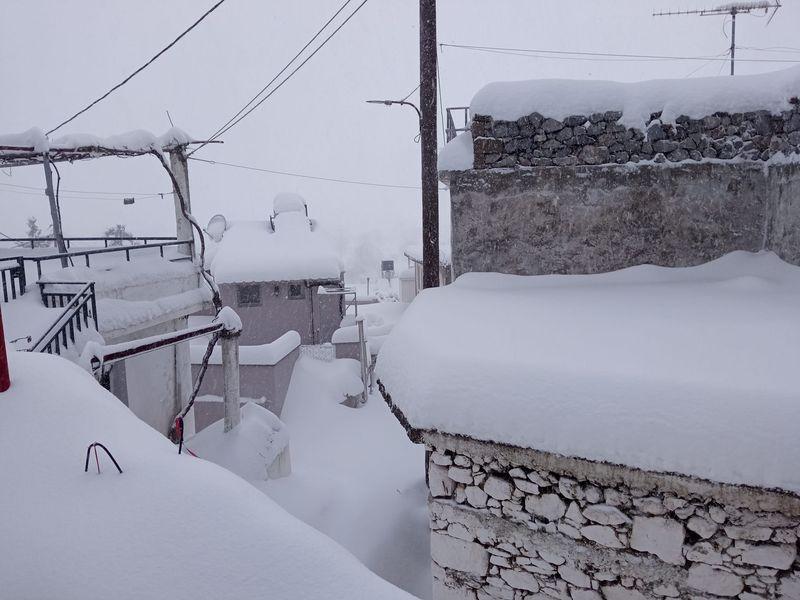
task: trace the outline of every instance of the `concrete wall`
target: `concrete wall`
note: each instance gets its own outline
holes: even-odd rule
[[[768,490],[715,483],[677,475],[651,473],[619,466],[431,433],[423,436],[430,452],[428,465],[434,600],[520,600],[524,598],[578,600],[644,600],[660,598],[704,599],[734,597],[744,600],[800,598],[800,564],[797,559],[800,524],[800,496]]]
[[[793,166],[764,168],[762,164],[741,162],[735,164],[695,163],[607,166],[545,167],[521,170],[475,170],[451,174],[453,262],[456,275],[470,271],[493,271],[518,274],[575,273],[602,272],[644,263],[672,266],[695,265],[735,250],[757,251],[771,246],[788,261],[798,261],[795,226],[800,216],[800,169]],[[772,237],[764,237],[769,220]]]
[[[192,381],[187,380],[190,372],[190,359],[188,351],[188,341],[174,346],[168,347],[127,359],[112,366],[110,377],[110,391],[129,407],[136,416],[164,435],[168,433],[175,417],[189,396]],[[183,317],[166,323],[162,323],[126,336],[105,340],[110,344],[126,342],[141,338],[185,329],[187,318]]]
[[[342,317],[342,296],[319,294],[317,290],[320,282],[292,281],[294,282],[262,282],[257,284],[261,289],[261,306],[240,306],[237,301],[236,284],[223,284],[219,286],[223,305],[232,307],[242,319],[243,329],[240,340],[240,345],[258,345],[272,342],[289,330],[296,330],[300,335],[302,344],[317,344],[329,341],[333,332],[338,327]],[[288,294],[289,283],[303,285],[304,299],[289,299]]]
[[[299,356],[300,348],[295,348],[275,365],[240,365],[240,398],[265,399],[263,405],[280,418],[293,371],[294,365]],[[195,427],[197,432],[223,417],[223,402],[195,402]],[[224,390],[224,381],[222,365],[216,364],[209,364],[200,389],[200,395],[212,395],[222,397]],[[192,365],[193,380],[199,372],[199,365]]]

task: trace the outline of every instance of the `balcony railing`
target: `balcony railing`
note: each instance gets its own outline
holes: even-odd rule
[[[77,333],[89,328],[90,318],[93,322],[95,331],[98,327],[94,282],[39,282],[43,303],[50,307],[60,306],[64,308],[61,314],[28,350],[32,352],[43,352],[60,354],[62,350],[75,343]],[[66,291],[60,286],[78,286],[82,286],[75,292]],[[46,286],[58,286],[56,291],[47,291]]]
[[[176,241],[176,237],[149,236],[145,237],[63,237],[67,250],[76,242],[103,242],[105,248],[118,245],[121,246],[128,242],[142,242],[146,245],[150,242],[159,242]],[[56,238],[52,237],[38,237],[34,238],[26,237],[22,238],[2,237],[0,242],[9,242],[13,243],[18,247],[29,247],[33,249],[37,247],[49,246],[55,244]],[[43,246],[42,242],[48,243]]]
[[[452,107],[446,109],[447,119],[446,130],[446,140],[448,143],[457,136],[459,132],[463,132],[470,131],[470,114],[469,107]],[[454,116],[455,112],[462,112],[463,124],[461,124],[462,119]],[[457,127],[456,121],[458,121],[458,125]]]
[[[15,299],[25,293],[26,281],[25,270],[23,260],[20,256],[6,259],[0,259],[0,281],[2,285],[3,302],[9,302],[9,299]]]

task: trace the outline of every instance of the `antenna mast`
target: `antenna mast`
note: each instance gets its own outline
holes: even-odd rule
[[[781,7],[780,0],[757,0],[755,1],[749,1],[735,2],[709,9],[677,11],[665,11],[653,13],[653,16],[700,15],[698,16],[707,16],[730,15],[732,24],[731,35],[731,43],[729,51],[730,57],[730,75],[733,76],[735,69],[735,50],[736,18],[737,14],[749,14],[755,11],[763,10],[766,15],[771,7],[774,9],[772,16],[768,20],[767,25],[769,24],[777,11]]]

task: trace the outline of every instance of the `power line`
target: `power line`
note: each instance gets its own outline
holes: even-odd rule
[[[258,99],[261,94],[269,88],[294,62],[323,32],[338,15],[349,5],[352,0],[346,0],[339,8],[314,35],[270,81],[263,87],[234,115],[214,132],[208,139],[213,139],[228,125],[240,115],[254,102]]]
[[[250,166],[206,159],[192,158],[192,160],[214,165],[220,165],[254,171],[320,181],[366,186],[383,188],[406,189],[420,190],[421,186],[391,184],[336,178],[325,177],[282,171]],[[448,188],[438,188],[442,191]]]
[[[117,202],[123,199],[119,197],[107,197],[97,196],[89,197],[69,194],[59,193],[59,198],[70,200],[90,200],[113,201]],[[26,195],[40,197],[45,196],[45,190],[40,188],[35,188],[40,190],[38,191],[33,191],[14,189],[0,189],[0,197],[4,194],[9,194]],[[159,194],[152,195],[131,195],[136,199],[151,199],[159,196]]]
[[[677,61],[722,61],[727,62],[729,58],[721,58],[714,56],[685,56],[663,55],[637,54],[576,51],[562,51],[539,49],[529,49],[444,43],[440,46],[473,51],[506,54],[518,56],[528,56],[540,58],[558,58],[564,60],[587,60],[610,59],[622,61],[630,60]],[[778,59],[739,59],[743,62],[788,63],[798,63],[800,60]]]
[[[159,196],[174,193],[172,192],[155,192],[143,193],[131,192],[101,191],[77,190],[65,189],[61,190],[68,193],[85,194],[113,195],[126,196],[149,197],[150,196]],[[30,190],[44,191],[44,188],[33,186],[0,182],[0,186],[5,186]]]
[[[114,86],[101,96],[90,103],[85,107],[49,131],[45,135],[49,135],[87,111],[121,87],[146,68],[171,48],[209,15],[217,9],[226,0],[220,0],[215,4],[176,38],[144,64],[119,83]]]
[[[209,142],[226,133],[249,115],[283,86],[288,81],[336,35],[360,10],[369,0],[363,0],[349,16],[305,59],[293,70],[275,87],[271,91],[244,113],[231,123],[219,131],[206,142],[197,147],[190,155],[206,145]]]

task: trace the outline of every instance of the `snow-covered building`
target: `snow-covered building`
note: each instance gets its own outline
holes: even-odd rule
[[[404,251],[404,255],[408,262],[408,269],[400,273],[399,277],[400,283],[400,302],[411,302],[423,288],[423,256],[422,249],[417,246],[411,246]],[[450,248],[449,247],[440,247],[439,270],[439,285],[447,285],[453,281],[453,272]]]
[[[505,600],[525,598],[559,598],[577,600],[651,600],[662,598],[800,599],[800,563],[797,559],[800,528],[800,444],[797,440],[800,345],[800,270],[770,253],[734,252],[708,264],[686,268],[640,266],[605,274],[528,276],[475,273],[461,276],[451,286],[423,291],[394,329],[379,355],[377,369],[381,392],[413,440],[426,445],[434,599]]]
[[[275,196],[272,216],[258,221],[228,221],[221,215],[214,218],[207,229],[212,241],[209,245],[210,270],[219,286],[223,304],[232,307],[241,317],[244,326],[241,345],[258,345],[272,342],[289,330],[298,331],[302,344],[316,344],[329,341],[344,315],[343,295],[321,293],[320,287],[343,288],[343,268],[339,257],[330,239],[308,215],[305,200],[296,194],[282,193]]]
[[[451,141],[439,156],[440,176],[450,184],[453,265],[456,276],[473,270],[525,274],[604,272],[638,264],[681,266],[700,264],[732,251],[771,249],[792,264],[800,264],[800,66],[783,71],[747,76],[660,80],[629,83],[598,81],[546,80],[490,83],[471,100],[472,129]]]

